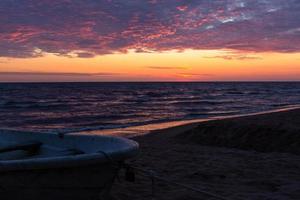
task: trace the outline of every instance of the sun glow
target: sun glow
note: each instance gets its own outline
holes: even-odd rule
[[[187,50],[182,52],[176,51],[145,53],[137,53],[132,50],[127,53],[118,53],[86,58],[58,56],[53,54],[46,54],[41,57],[22,59],[16,59],[0,58],[0,72],[22,72],[23,79],[26,81],[25,73],[34,73],[32,72],[44,73],[42,77],[38,74],[28,76],[29,80],[46,81],[83,81],[222,81],[237,80],[241,81],[256,80],[298,80],[300,76],[300,53],[287,54],[289,53],[261,53],[241,52],[226,50]],[[7,81],[10,79],[18,79],[18,75],[10,74],[4,79],[3,75],[0,76],[0,81]],[[66,73],[78,74],[77,78],[66,77]],[[56,73],[57,76],[49,75],[49,73]]]

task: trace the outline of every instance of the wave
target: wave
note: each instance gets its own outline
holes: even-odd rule
[[[170,103],[173,105],[212,105],[227,104],[231,104],[236,103],[238,102],[233,100],[229,100],[223,99],[225,100],[199,100],[183,101],[177,101]]]

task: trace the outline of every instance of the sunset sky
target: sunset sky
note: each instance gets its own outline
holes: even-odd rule
[[[168,81],[300,81],[300,0],[294,0],[146,0],[0,0],[0,82],[26,81]]]

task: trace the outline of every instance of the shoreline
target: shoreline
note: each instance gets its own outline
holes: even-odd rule
[[[142,125],[126,127],[124,128],[119,128],[99,130],[91,130],[83,131],[69,132],[71,133],[92,134],[118,136],[122,137],[133,138],[149,134],[166,129],[174,128],[184,126],[192,127],[197,125],[197,124],[205,122],[212,121],[237,118],[251,116],[261,115],[274,113],[287,111],[299,109],[300,105],[293,105],[291,106],[285,107],[271,110],[251,113],[225,116],[220,116],[204,118],[199,119],[183,120],[179,120],[167,122],[158,123]]]

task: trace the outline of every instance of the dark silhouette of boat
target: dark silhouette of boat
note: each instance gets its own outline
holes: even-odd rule
[[[55,134],[48,134],[0,130],[0,200],[13,199],[32,200],[36,199],[43,200],[75,200],[106,199],[109,197],[110,189],[123,161],[137,154],[138,148],[138,144],[131,140],[117,137],[96,135],[87,135],[75,133],[63,135]]]

